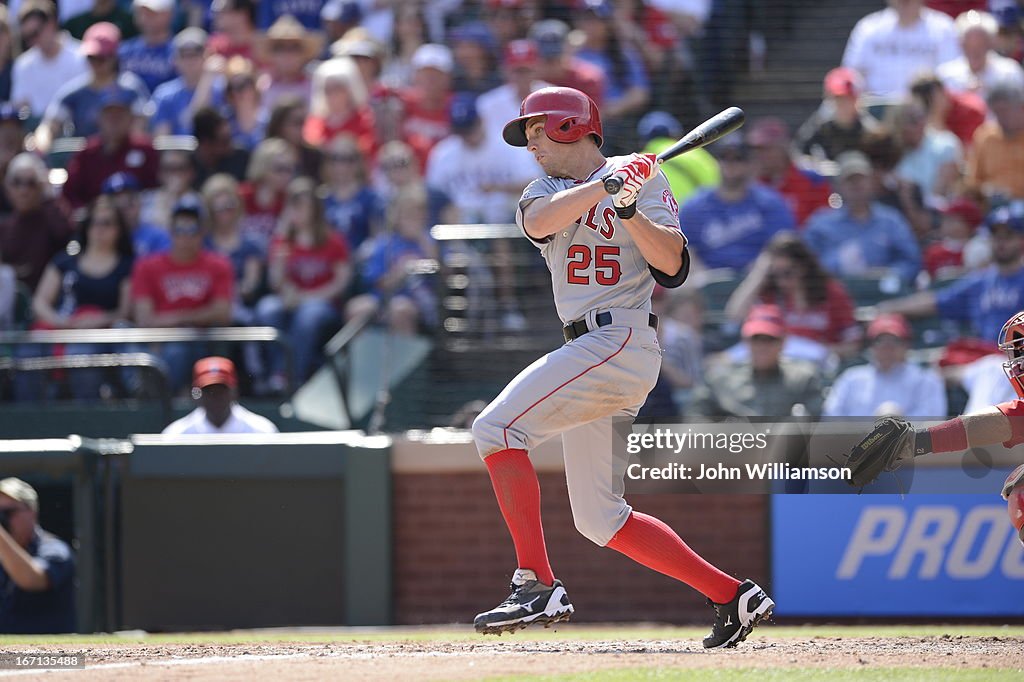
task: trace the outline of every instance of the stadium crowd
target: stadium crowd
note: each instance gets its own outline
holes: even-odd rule
[[[601,106],[606,155],[660,150],[721,103],[720,83],[730,59],[713,59],[736,38],[725,38],[720,18],[758,5],[737,0],[537,0],[321,1],[20,0],[0,9],[0,325],[39,328],[274,326],[294,349],[293,382],[303,382],[320,365],[322,343],[350,317],[369,315],[398,334],[435,333],[441,322],[439,293],[416,263],[465,245],[434,242],[429,228],[437,223],[512,223],[518,196],[540,170],[528,152],[503,144],[500,130],[529,92],[547,83],[580,88]],[[665,357],[662,381],[647,404],[649,414],[845,414],[948,409],[934,400],[943,379],[989,391],[995,335],[1004,320],[1023,306],[1024,272],[1024,15],[1017,3],[891,0],[853,28],[841,62],[824,77],[822,105],[800,126],[774,117],[758,118],[710,149],[685,155],[665,165],[694,258],[690,285],[656,294]],[[288,385],[283,358],[270,349],[245,348],[239,366],[255,393],[278,394]],[[490,253],[501,325],[511,333],[527,330],[512,274]],[[191,364],[209,351],[200,344],[166,344],[159,348],[175,389],[187,389]],[[911,351],[922,344],[940,349],[936,367],[921,367]],[[717,311],[703,295],[723,281],[728,295]],[[31,398],[46,388],[18,381],[15,392]],[[95,395],[97,386],[81,381],[72,395]],[[866,349],[870,363],[853,368]],[[871,320],[859,312],[876,303]]]

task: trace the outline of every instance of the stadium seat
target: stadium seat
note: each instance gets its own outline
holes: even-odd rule
[[[50,169],[66,169],[68,163],[71,157],[82,150],[86,145],[86,138],[82,137],[67,137],[54,140],[46,159],[47,165]]]
[[[841,282],[857,306],[873,306],[885,300],[893,298],[909,293],[908,288],[897,279],[890,277],[842,277]]]
[[[726,304],[734,291],[738,288],[743,278],[733,270],[724,268],[711,270],[701,274],[700,287],[704,302],[707,311],[720,313],[724,311]]]

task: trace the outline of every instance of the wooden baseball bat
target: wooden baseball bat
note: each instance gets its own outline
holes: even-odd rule
[[[659,164],[685,153],[705,146],[740,128],[745,120],[745,114],[739,107],[730,107],[700,124],[687,133],[674,144],[657,155],[656,159]],[[603,179],[604,188],[608,194],[617,194],[621,189],[623,183],[621,179],[611,174]]]

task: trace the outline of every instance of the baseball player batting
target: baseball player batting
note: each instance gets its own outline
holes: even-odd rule
[[[650,300],[656,282],[675,288],[686,278],[689,262],[685,238],[679,229],[678,208],[665,177],[651,153],[607,158],[601,154],[602,129],[597,105],[583,92],[563,86],[537,89],[522,102],[520,115],[505,126],[502,135],[508,144],[528,148],[548,176],[528,184],[519,202],[516,219],[525,236],[540,250],[551,273],[556,310],[564,325],[566,344],[525,368],[475,420],[472,434],[489,473],[499,506],[513,540],[518,562],[507,600],[474,618],[477,632],[499,634],[537,623],[546,624],[567,620],[575,610],[562,583],[556,579],[547,554],[541,520],[539,483],[528,452],[557,433],[562,435],[567,485],[575,526],[586,538],[693,587],[705,595],[717,613],[713,628],[702,644],[708,648],[736,646],[775,605],[755,582],[736,580],[696,555],[663,521],[633,510],[623,499],[622,473],[613,474],[612,417],[635,417],[659,375],[661,357]],[[602,181],[610,176],[622,182],[619,192],[609,196]]]

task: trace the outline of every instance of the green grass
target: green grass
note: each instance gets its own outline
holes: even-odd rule
[[[1018,682],[1021,678],[1021,672],[1012,670],[973,670],[882,668],[863,670],[836,668],[773,668],[680,670],[649,668],[631,668],[619,670],[551,676],[518,675],[505,677],[485,677],[483,682],[806,682],[822,680],[829,682],[955,682]]]
[[[335,643],[362,642],[450,642],[471,641],[490,642],[514,640],[539,641],[578,640],[628,640],[675,639],[699,641],[707,632],[708,627],[676,627],[645,625],[631,626],[570,625],[562,625],[556,630],[527,630],[499,638],[478,636],[468,625],[429,627],[245,630],[207,633],[139,633],[41,636],[33,635],[0,636],[0,645],[79,645],[140,643],[163,644],[247,644],[261,642],[302,642]],[[821,626],[761,626],[751,637],[751,642],[762,636],[777,638],[840,637],[914,637],[952,635],[975,636],[1024,637],[1024,626],[970,625],[938,625],[852,626],[825,625]]]

